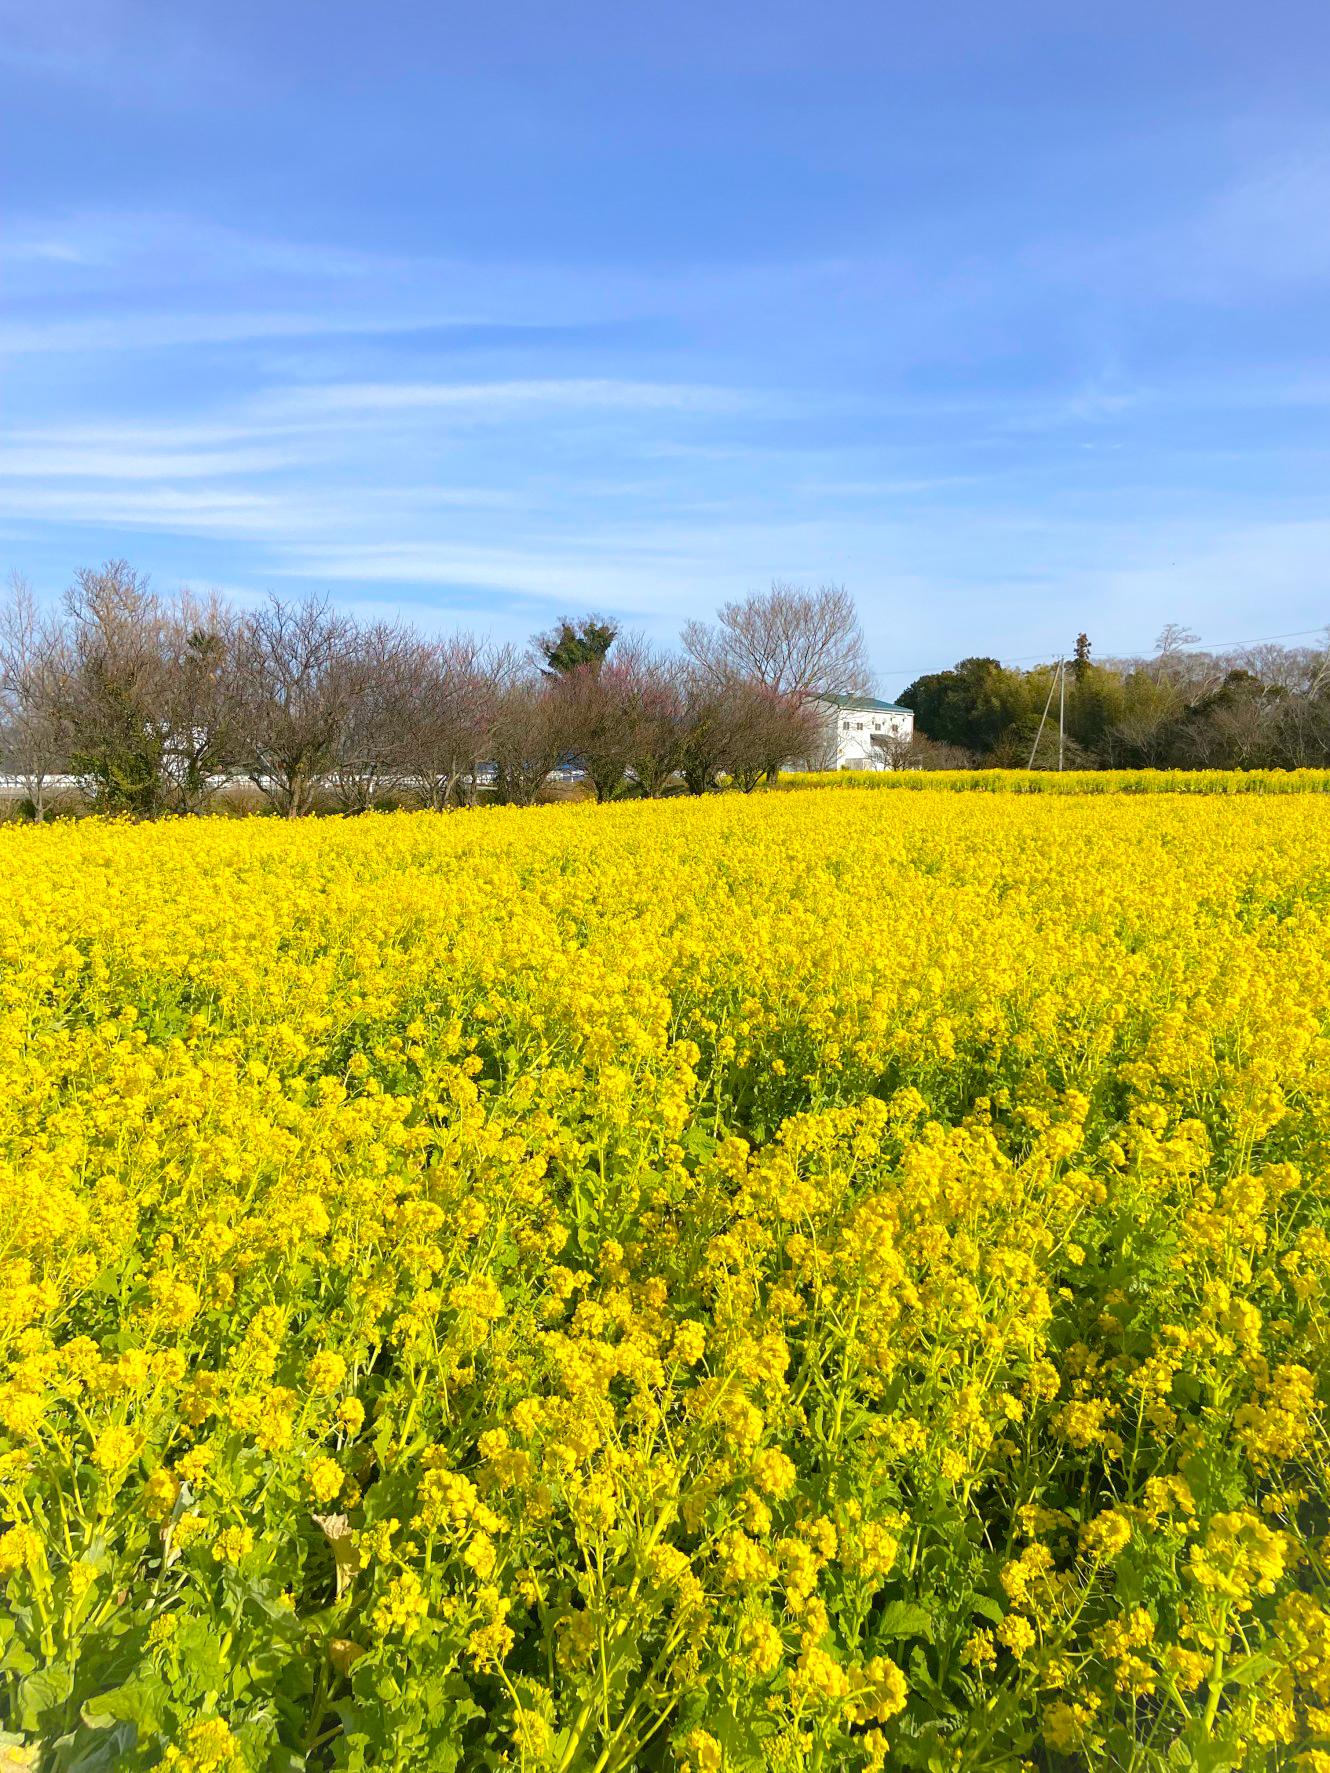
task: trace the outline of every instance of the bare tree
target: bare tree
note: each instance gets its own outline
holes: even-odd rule
[[[689,794],[701,795],[714,791],[719,785],[719,775],[725,763],[730,729],[727,708],[727,686],[713,678],[707,671],[695,665],[684,670],[680,687],[681,713],[680,720],[679,769]]]
[[[970,769],[974,767],[974,757],[961,747],[931,740],[915,732],[908,737],[892,734],[884,747],[888,761],[887,767],[894,769],[929,771]]]
[[[568,749],[565,726],[560,708],[545,683],[524,675],[504,684],[497,693],[490,733],[497,800],[506,805],[531,805]]]
[[[1274,761],[1282,768],[1330,767],[1330,688],[1317,692],[1288,697],[1280,705],[1273,740]]]
[[[69,662],[67,638],[62,622],[42,612],[28,583],[17,571],[10,577],[9,594],[0,609],[0,738],[6,768],[22,782],[34,819],[43,822],[53,805],[52,778],[62,773],[67,763],[68,731],[64,713]]]
[[[243,762],[252,782],[280,813],[291,819],[310,812],[319,785],[334,767],[365,678],[355,622],[331,608],[326,597],[291,603],[272,597],[264,607],[249,613],[240,621],[236,644],[237,678],[244,722]]]
[[[1306,690],[1309,695],[1318,696],[1330,693],[1330,625],[1323,632],[1322,642],[1319,648],[1311,649],[1311,657],[1309,661],[1309,673]]]
[[[917,755],[913,733],[902,733],[893,731],[879,738],[875,736],[868,768],[892,771],[919,769],[923,767]]]
[[[511,657],[492,654],[470,635],[458,634],[445,641],[417,641],[408,660],[409,714],[402,727],[399,752],[402,775],[422,804],[435,811],[445,810],[464,797],[473,805],[480,761],[485,754],[501,681],[511,670]]]
[[[163,666],[157,715],[165,728],[162,762],[165,802],[171,811],[196,815],[216,791],[224,786],[237,755],[240,738],[241,708],[235,663],[236,623],[234,613],[214,594],[199,598],[186,588],[165,612],[162,624]]]
[[[1160,632],[1155,641],[1156,658],[1160,660],[1170,658],[1183,649],[1195,645],[1200,638],[1195,632],[1176,622],[1168,622]]]
[[[1231,662],[1260,680],[1266,691],[1285,692],[1291,695],[1316,693],[1319,681],[1330,681],[1330,648],[1309,646],[1285,647],[1277,643],[1265,642],[1241,649],[1231,656]]]
[[[548,690],[564,745],[582,766],[598,803],[612,799],[625,782],[634,749],[637,727],[637,685],[630,665],[616,661],[600,664],[584,663],[562,674]]]
[[[1206,708],[1186,726],[1179,748],[1188,761],[1202,768],[1261,768],[1270,763],[1277,750],[1280,700],[1253,693],[1220,700],[1216,706]]]
[[[91,803],[102,810],[152,816],[166,806],[164,761],[170,732],[164,711],[166,669],[166,612],[144,576],[136,573],[122,560],[110,560],[98,569],[81,568],[66,595],[70,656],[62,711],[69,730],[71,768]]]
[[[1156,681],[1173,685],[1187,706],[1211,694],[1222,684],[1231,664],[1229,657],[1196,647],[1196,634],[1178,623],[1168,623],[1157,637],[1155,656],[1142,667]]]
[[[873,684],[865,642],[852,597],[843,587],[823,586],[816,591],[775,580],[769,590],[722,606],[715,626],[694,621],[685,624],[681,637],[686,654],[712,681],[751,680],[777,692],[803,697],[823,693],[870,693]]]
[[[406,737],[414,719],[415,637],[393,624],[380,623],[359,631],[353,641],[357,682],[337,739],[327,783],[334,802],[346,813],[365,813],[402,784],[405,768]]]
[[[765,780],[774,782],[784,762],[806,756],[817,742],[816,717],[810,705],[794,695],[754,682],[734,682],[725,687],[722,718],[724,766],[741,792],[750,793]]]
[[[629,768],[642,794],[650,798],[659,797],[683,765],[685,742],[686,677],[676,661],[660,656],[639,642],[626,648],[626,659],[633,677],[633,714]]]

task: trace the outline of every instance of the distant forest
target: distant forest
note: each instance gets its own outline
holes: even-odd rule
[[[954,668],[918,677],[897,699],[916,713],[915,763],[928,767],[971,764],[1013,767],[1056,766],[1062,722],[1062,760],[1066,768],[1293,768],[1330,766],[1330,632],[1320,646],[1287,646],[1272,641],[1224,652],[1199,650],[1191,633],[1172,625],[1161,633],[1152,657],[1094,659],[1089,638],[1082,633],[1064,667],[1052,662],[1022,672],[985,656],[962,659]]]

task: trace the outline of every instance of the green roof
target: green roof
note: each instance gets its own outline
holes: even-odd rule
[[[885,701],[871,697],[856,695],[819,694],[814,699],[853,712],[898,712],[907,713],[912,711],[902,705]]]

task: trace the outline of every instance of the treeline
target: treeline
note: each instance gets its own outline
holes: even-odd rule
[[[707,793],[723,779],[748,792],[794,756],[816,765],[822,733],[808,696],[827,682],[855,691],[869,685],[863,642],[852,602],[838,587],[808,590],[784,584],[722,608],[715,624],[688,623],[677,654],[661,652],[597,619],[564,622],[525,651],[459,634],[438,640],[396,622],[361,623],[323,599],[269,600],[241,610],[215,595],[161,594],[122,560],[79,572],[58,610],[44,611],[22,580],[13,581],[0,613],[0,767],[18,784],[29,816],[45,819],[73,784],[92,809],[141,817],[200,813],[221,792],[243,783],[281,816],[409,804],[440,810],[474,803],[481,792],[506,804],[531,804],[560,766],[577,766],[599,801],[622,794]]]
[[[1082,633],[1066,666],[1045,665],[1021,672],[984,657],[964,659],[952,669],[917,678],[898,699],[915,711],[919,754],[931,743],[938,763],[1018,768],[1056,765],[1061,725],[1062,761],[1066,769],[1287,769],[1330,766],[1330,645],[1297,648],[1268,643],[1228,652],[1197,651],[1192,635],[1172,625],[1160,635],[1152,658],[1093,660],[1089,639]]]

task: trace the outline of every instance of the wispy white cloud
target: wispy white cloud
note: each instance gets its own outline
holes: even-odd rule
[[[60,215],[27,217],[12,209],[0,226],[0,249],[8,263],[34,261],[76,267],[93,274],[101,287],[129,282],[176,286],[203,282],[227,287],[258,274],[321,284],[393,279],[420,263],[405,255],[356,249],[332,243],[232,226],[201,215],[170,211],[119,209],[78,209]],[[70,288],[88,283],[89,277],[75,277]]]
[[[0,483],[7,479],[34,480],[164,481],[267,473],[276,469],[289,468],[309,458],[291,449],[267,449],[136,451],[130,446],[117,449],[111,444],[63,445],[58,442],[53,445],[26,445],[0,449]]]
[[[12,239],[3,245],[4,258],[11,268],[26,262],[69,266],[87,263],[86,253],[79,245],[71,241],[47,237]]]
[[[626,260],[589,263],[534,254],[514,257],[366,250],[312,236],[280,235],[171,211],[110,209],[11,215],[0,224],[0,253],[8,267],[9,318],[0,332],[0,351],[90,353],[304,338],[383,337],[451,329],[518,328],[536,331],[697,320],[748,329],[754,313],[781,307],[829,309],[847,300],[892,299],[902,274],[894,259],[868,247],[856,261],[816,256],[708,258],[641,267]]]
[[[994,627],[972,643],[1027,652],[1090,608],[1121,628],[1112,645],[1143,644],[1163,618],[1190,620],[1221,596],[1240,622],[1249,604],[1306,604],[1327,538],[1284,490],[1266,501],[1278,521],[1252,526],[1260,493],[1207,500],[1208,545],[1160,507],[1206,501],[1202,451],[1243,444],[1246,428],[1209,422],[1223,415],[1330,405],[1328,364],[1233,362],[1221,375],[1140,357],[1124,316],[1275,288],[1302,291],[1330,273],[1330,249],[1313,227],[1330,163],[1312,153],[1260,161],[1167,225],[1019,246],[984,263],[930,238],[906,275],[878,238],[847,254],[778,263],[633,266],[464,261],[376,252],[228,227],[180,214],[79,213],[12,224],[0,248],[22,271],[0,348],[36,358],[9,404],[25,421],[0,439],[0,517],[13,535],[87,537],[90,550],[165,537],[222,562],[233,581],[333,584],[346,597],[461,610],[488,596],[495,611],[600,604],[670,626],[771,575],[846,579],[858,594],[882,660],[935,647],[943,610],[978,610]],[[599,335],[565,350],[553,330],[646,319],[668,323],[650,350]],[[458,328],[529,329],[532,338],[481,359],[460,357]],[[1062,360],[1026,364],[1052,311],[1081,328]]]
[[[700,385],[603,378],[544,378],[476,383],[426,382],[332,383],[319,386],[285,389],[256,401],[254,411],[279,415],[392,415],[415,412],[461,413],[473,418],[506,418],[518,409],[545,408],[573,411],[732,411],[752,401],[735,390]]]
[[[179,483],[213,479],[221,487],[294,471],[305,486],[327,485],[349,474],[359,478],[351,502],[363,510],[382,506],[390,494],[403,502],[448,502],[454,495],[439,470],[455,433],[484,426],[518,440],[542,436],[552,424],[610,421],[649,425],[678,416],[739,412],[754,404],[737,391],[708,386],[608,378],[549,378],[480,382],[401,382],[308,384],[280,388],[233,402],[212,415],[119,426],[96,423],[18,428],[0,436],[0,483],[87,481],[116,486],[149,481],[164,489]],[[419,485],[419,451],[427,447],[434,480]],[[468,497],[494,504],[495,490],[476,488]],[[373,444],[357,444],[358,429],[375,432]],[[358,452],[364,447],[375,451],[370,472]],[[615,482],[604,481],[602,492],[621,491]],[[393,450],[391,470],[383,450]]]
[[[523,547],[510,548],[459,545],[440,540],[413,544],[360,544],[343,548],[315,545],[293,552],[276,571],[280,577],[323,582],[394,586],[482,587],[542,600],[579,599],[621,610],[655,611],[674,598],[690,602],[689,593],[706,564],[680,550],[639,550],[605,563],[563,543],[532,541]]]
[[[230,307],[213,310],[136,308],[128,312],[107,309],[86,314],[11,321],[0,326],[0,352],[16,355],[153,351],[191,345],[219,345],[339,335],[387,336],[429,327],[443,328],[482,325],[492,318],[483,312],[467,313],[438,308],[395,315],[366,308],[341,311],[315,307],[293,309],[276,304],[271,308]]]
[[[304,528],[316,515],[316,509],[304,503],[297,504],[270,493],[230,491],[216,487],[191,491],[166,486],[145,490],[127,485],[106,489],[49,486],[17,487],[0,487],[0,515],[11,520],[58,522],[62,524],[94,525],[113,532],[146,529],[209,537],[243,537],[258,539]]]
[[[263,423],[241,416],[242,407],[223,414],[186,418],[130,419],[120,423],[105,420],[7,428],[3,439],[13,447],[105,450],[110,458],[117,448],[167,452],[220,449],[227,445],[307,432],[308,426],[293,424]]]
[[[325,536],[375,537],[396,531],[437,527],[445,515],[461,512],[489,513],[512,508],[514,497],[509,489],[433,484],[347,489],[330,480],[300,484],[285,490],[256,490],[220,484],[198,487],[140,484],[127,480],[94,485],[62,484],[41,486],[0,480],[0,517],[30,523],[93,526],[111,533],[150,531],[275,545],[284,541],[303,545]],[[358,546],[378,546],[367,539]]]
[[[874,501],[946,494],[962,487],[976,485],[978,477],[972,474],[952,475],[871,479],[845,479],[841,480],[810,478],[797,483],[796,490],[800,496],[813,499],[843,499],[853,501],[867,500]]]

